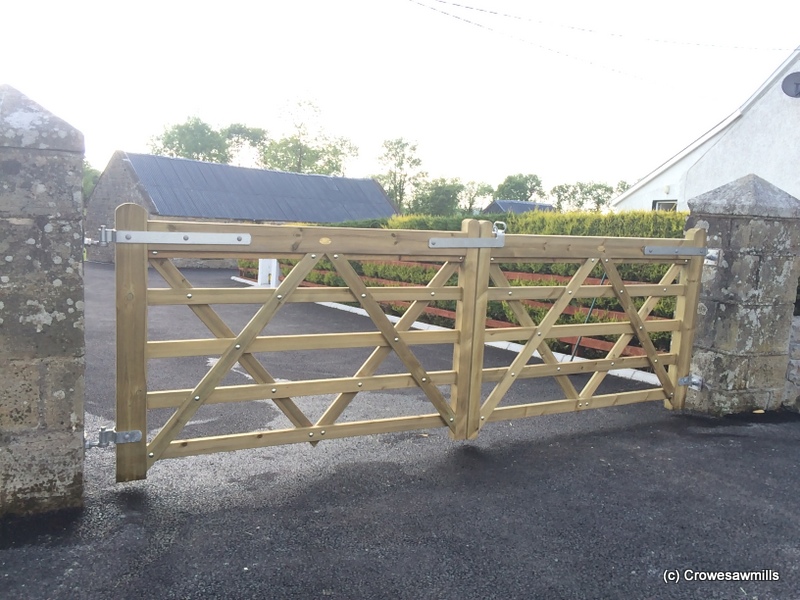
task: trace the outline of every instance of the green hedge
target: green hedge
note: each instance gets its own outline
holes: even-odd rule
[[[687,214],[661,211],[636,211],[612,214],[531,212],[522,214],[504,214],[482,215],[476,218],[506,222],[508,233],[526,234],[619,237],[645,237],[682,238]],[[422,215],[405,215],[382,219],[344,222],[336,225],[345,227],[460,231],[463,217],[442,217]],[[351,262],[357,272],[365,277],[425,285],[438,269],[434,266],[386,263]],[[574,263],[508,263],[501,266],[506,272],[540,273],[571,277],[579,266]],[[667,270],[667,265],[647,264],[619,264],[618,269],[623,278],[630,281],[657,282]],[[332,269],[332,265],[323,260],[307,278],[309,282],[331,286],[343,286],[344,282]],[[490,302],[487,311],[488,318],[517,323],[506,302]],[[675,298],[663,298],[652,313],[656,316],[671,318],[675,307]],[[560,285],[556,280],[529,280],[515,277],[509,273],[511,285]],[[621,308],[614,298],[599,298],[594,305],[596,309],[619,312]],[[667,349],[670,333],[658,333],[651,336],[658,349]],[[559,320],[559,324],[584,322],[586,316],[581,314],[569,315],[563,314]],[[528,306],[527,309],[537,323],[544,316],[546,309]],[[453,326],[444,318],[427,315],[421,319],[436,324]],[[455,301],[439,301],[430,304],[441,309],[455,310]],[[240,260],[240,268],[253,272],[257,267],[257,261]],[[281,261],[283,274],[287,273],[296,260]],[[388,305],[388,310],[400,315],[405,309],[398,305]],[[560,351],[569,351],[556,340],[550,340],[549,344]],[[604,321],[595,314],[590,315],[589,323]],[[601,277],[603,268],[599,266],[591,276]],[[579,304],[588,307],[592,299],[580,299]],[[636,306],[641,306],[643,299],[637,297]],[[453,277],[447,285],[454,285],[457,278]]]

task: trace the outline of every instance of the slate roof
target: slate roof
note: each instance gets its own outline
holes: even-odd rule
[[[530,201],[508,200],[495,200],[482,211],[484,213],[514,213],[518,214],[535,210],[551,212],[555,210],[552,205],[545,203],[539,203]]]
[[[320,223],[329,223],[386,217],[396,214],[396,210],[379,184],[371,179],[357,179],[293,173],[238,167],[192,160],[131,153],[125,153],[123,158],[129,161],[141,184],[150,196],[157,213],[162,216]]]

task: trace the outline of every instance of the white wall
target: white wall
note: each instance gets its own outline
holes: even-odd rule
[[[800,99],[787,96],[781,89],[781,82],[787,73],[800,71],[800,56],[780,69],[780,73],[763,94],[744,107],[739,118],[732,118],[726,126],[670,165],[640,187],[636,187],[610,208],[615,211],[628,210],[650,210],[654,200],[676,199],[678,210],[688,210],[688,200],[751,173],[755,174],[795,197],[800,198]]]
[[[700,157],[687,173],[685,192],[687,200],[751,173],[755,174],[795,197],[800,198],[800,99],[787,96],[782,90],[778,81],[743,117],[734,123],[711,151]],[[796,68],[800,71],[800,60]]]

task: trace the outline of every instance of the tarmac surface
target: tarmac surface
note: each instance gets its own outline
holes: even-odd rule
[[[556,599],[800,599],[800,418],[789,413],[720,419],[668,412],[659,402],[488,424],[475,442],[453,442],[444,429],[362,437],[161,461],[139,482],[115,484],[113,448],[86,451],[85,508],[41,516],[0,520],[0,599],[140,598],[145,599],[241,598]],[[86,264],[86,432],[94,438],[99,427],[114,423],[114,285],[111,267]],[[182,438],[286,426],[283,416],[267,401],[201,408]],[[274,376],[288,380],[352,375],[370,351],[342,350],[260,355]],[[315,305],[287,304],[266,332],[298,333],[374,330],[368,318]],[[360,395],[342,418],[377,418],[399,410],[429,413],[432,406],[415,390]],[[209,368],[206,357],[150,362],[149,388],[193,387]],[[157,307],[150,320],[151,339],[211,337],[186,307]],[[514,384],[505,403],[531,402],[562,397],[552,381],[524,380]],[[229,271],[186,271],[187,278],[198,287],[233,286]],[[447,368],[451,350],[440,346],[416,347],[415,351],[428,370]],[[242,328],[257,307],[228,305],[218,311],[234,329]],[[487,364],[508,365],[513,354],[487,347]],[[323,410],[329,397],[298,400],[313,417]],[[631,381],[609,377],[600,392],[637,388]],[[159,410],[148,422],[151,436],[169,414]],[[225,384],[248,383],[243,374],[234,372]],[[398,363],[388,362],[385,372],[401,369]],[[753,572],[762,580],[738,580]]]

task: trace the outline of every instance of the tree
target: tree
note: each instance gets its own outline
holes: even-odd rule
[[[229,163],[231,158],[230,147],[230,141],[222,131],[218,131],[197,117],[189,117],[186,122],[166,127],[163,133],[152,140],[150,146],[151,151],[155,154],[172,157],[178,157],[217,163]]]
[[[291,135],[278,139],[268,141],[261,150],[260,159],[261,165],[266,168],[299,173],[312,173],[325,175],[344,176],[344,163],[349,158],[357,156],[359,150],[347,139],[342,137],[329,139],[323,136],[312,138],[302,129]]]
[[[535,199],[540,199],[545,196],[541,180],[536,174],[517,174],[515,175],[509,175],[497,188],[494,193],[494,200],[508,200],[531,201]]]
[[[467,213],[471,214],[474,212],[476,205],[480,199],[487,199],[492,197],[494,190],[490,184],[482,183],[471,181],[465,184],[459,199],[459,204]]]
[[[587,210],[595,212],[599,212],[608,205],[610,201],[615,195],[615,188],[607,184],[591,182],[577,182],[573,184],[562,184],[554,187],[551,191],[551,195],[555,200],[554,205],[557,211],[572,210]]]
[[[410,205],[410,212],[417,214],[422,214],[442,216],[448,216],[458,214],[459,196],[464,191],[465,185],[458,179],[451,179],[439,178],[424,183],[419,186]]]
[[[417,155],[417,145],[402,138],[397,138],[383,141],[383,152],[379,158],[381,165],[388,170],[384,173],[374,177],[383,187],[389,197],[402,213],[407,208],[415,189],[428,175],[421,169],[422,162]]]
[[[101,175],[100,171],[92,167],[90,163],[84,158],[83,165],[82,189],[84,202],[87,202]]]
[[[197,117],[189,117],[185,123],[168,126],[161,135],[152,139],[150,145],[151,152],[158,155],[229,164],[236,159],[246,149],[256,149],[263,145],[267,138],[267,132],[259,128],[251,128],[239,123],[232,124],[218,131]]]
[[[285,110],[282,119],[293,124],[287,135],[266,142],[260,149],[260,165],[266,168],[291,172],[343,176],[345,161],[358,155],[358,149],[349,139],[342,137],[331,137],[326,134],[320,123],[320,110],[314,103],[307,101],[300,101]]]

